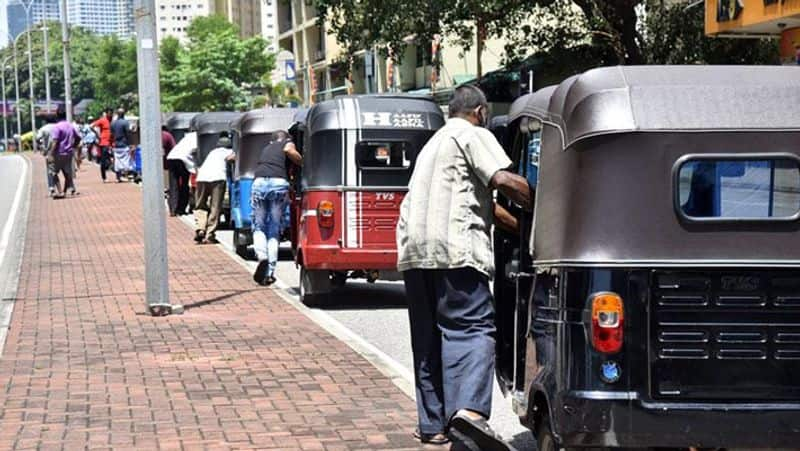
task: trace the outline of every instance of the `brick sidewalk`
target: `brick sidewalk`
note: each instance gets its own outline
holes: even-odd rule
[[[304,449],[397,449],[418,447],[410,435],[416,419],[414,403],[368,362],[268,290],[254,286],[249,274],[216,247],[194,245],[191,231],[176,218],[167,218],[171,298],[187,307],[184,315],[153,319],[145,313],[141,201],[141,190],[133,184],[101,184],[97,167],[87,163],[77,179],[81,196],[54,201],[47,198],[42,157],[31,157],[34,177],[21,277],[9,335],[0,364],[0,381],[5,389],[0,398],[0,449]]]

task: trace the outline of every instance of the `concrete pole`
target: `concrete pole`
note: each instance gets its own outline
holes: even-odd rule
[[[43,24],[43,41],[44,63],[45,84],[46,94],[46,106],[48,114],[50,114],[51,108],[51,89],[50,85],[49,62],[49,41],[48,37],[49,31],[49,27],[47,26],[46,15]],[[43,4],[43,10],[47,6]]]
[[[137,49],[137,64],[141,144],[143,169],[143,199],[146,300],[149,312],[154,316],[158,316],[182,312],[184,307],[171,305],[169,300],[166,225],[166,217],[163,190],[163,170],[161,144],[161,122],[158,47],[155,27],[155,7],[154,0],[134,0],[134,12]]]
[[[19,80],[18,73],[19,72],[17,56],[16,45],[17,43],[15,38],[13,52],[14,65],[15,75],[15,91],[16,99],[15,108],[17,120],[17,129],[20,139],[22,134],[21,123],[20,98]]]
[[[3,113],[3,127],[4,137],[6,149],[8,144],[8,133],[7,114],[8,112],[7,107],[6,84],[6,80],[5,76],[8,62],[11,57],[7,57],[2,64],[2,91]]]
[[[26,31],[27,37],[28,59],[29,87],[30,110],[31,116],[31,130],[33,134],[32,147],[35,153],[38,149],[36,137],[37,133],[35,121],[35,107],[34,86],[33,81],[32,58],[31,35],[30,31],[31,29],[31,14],[32,2],[28,5],[27,12],[27,20],[28,28]]]
[[[62,40],[64,75],[64,85],[66,117],[69,122],[73,122],[73,113],[71,87],[71,70],[69,50],[69,30],[67,10],[67,0],[61,0],[61,7],[63,14],[61,23],[62,33]]]

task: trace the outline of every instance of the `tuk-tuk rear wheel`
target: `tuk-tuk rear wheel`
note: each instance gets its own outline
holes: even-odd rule
[[[550,419],[545,415],[541,420],[536,430],[535,436],[537,444],[537,451],[569,451],[569,449],[562,447],[556,440],[552,432],[550,424]]]
[[[326,270],[308,270],[302,265],[300,269],[299,298],[300,302],[307,306],[321,306],[327,298],[331,290],[331,285],[330,272]]]

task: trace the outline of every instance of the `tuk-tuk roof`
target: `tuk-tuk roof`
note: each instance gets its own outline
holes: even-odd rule
[[[437,130],[444,122],[444,117],[441,109],[430,97],[398,94],[380,94],[372,95],[343,96],[316,104],[307,113],[306,124],[308,132],[312,134],[327,130],[354,129],[370,128],[375,129],[404,129]]]
[[[243,113],[237,112],[208,112],[198,114],[191,119],[190,130],[195,131],[200,135],[215,134],[230,130],[232,122],[241,117]]]
[[[200,113],[196,112],[170,112],[172,113],[167,113],[164,122],[165,126],[170,130],[174,130],[179,129],[188,130],[191,124],[191,120]]]
[[[297,109],[293,108],[263,108],[249,111],[243,114],[238,118],[231,122],[230,127],[241,135],[265,134],[281,130],[287,131],[289,127],[293,124]]]
[[[800,130],[800,68],[788,66],[619,66],[594,69],[567,79],[555,88],[545,88],[536,93],[518,99],[511,108],[511,120],[523,115],[529,115],[556,126],[561,132],[564,148],[568,147],[583,139],[599,135],[634,132],[667,131],[689,132],[702,131],[789,131]]]

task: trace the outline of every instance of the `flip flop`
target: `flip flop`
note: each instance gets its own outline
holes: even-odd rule
[[[423,444],[442,445],[450,444],[450,440],[444,433],[428,434],[421,433],[419,429],[415,429],[412,436]]]
[[[490,427],[485,419],[474,419],[462,414],[457,414],[450,420],[450,427],[454,429],[473,441],[483,451],[517,451],[514,447],[507,443]]]

